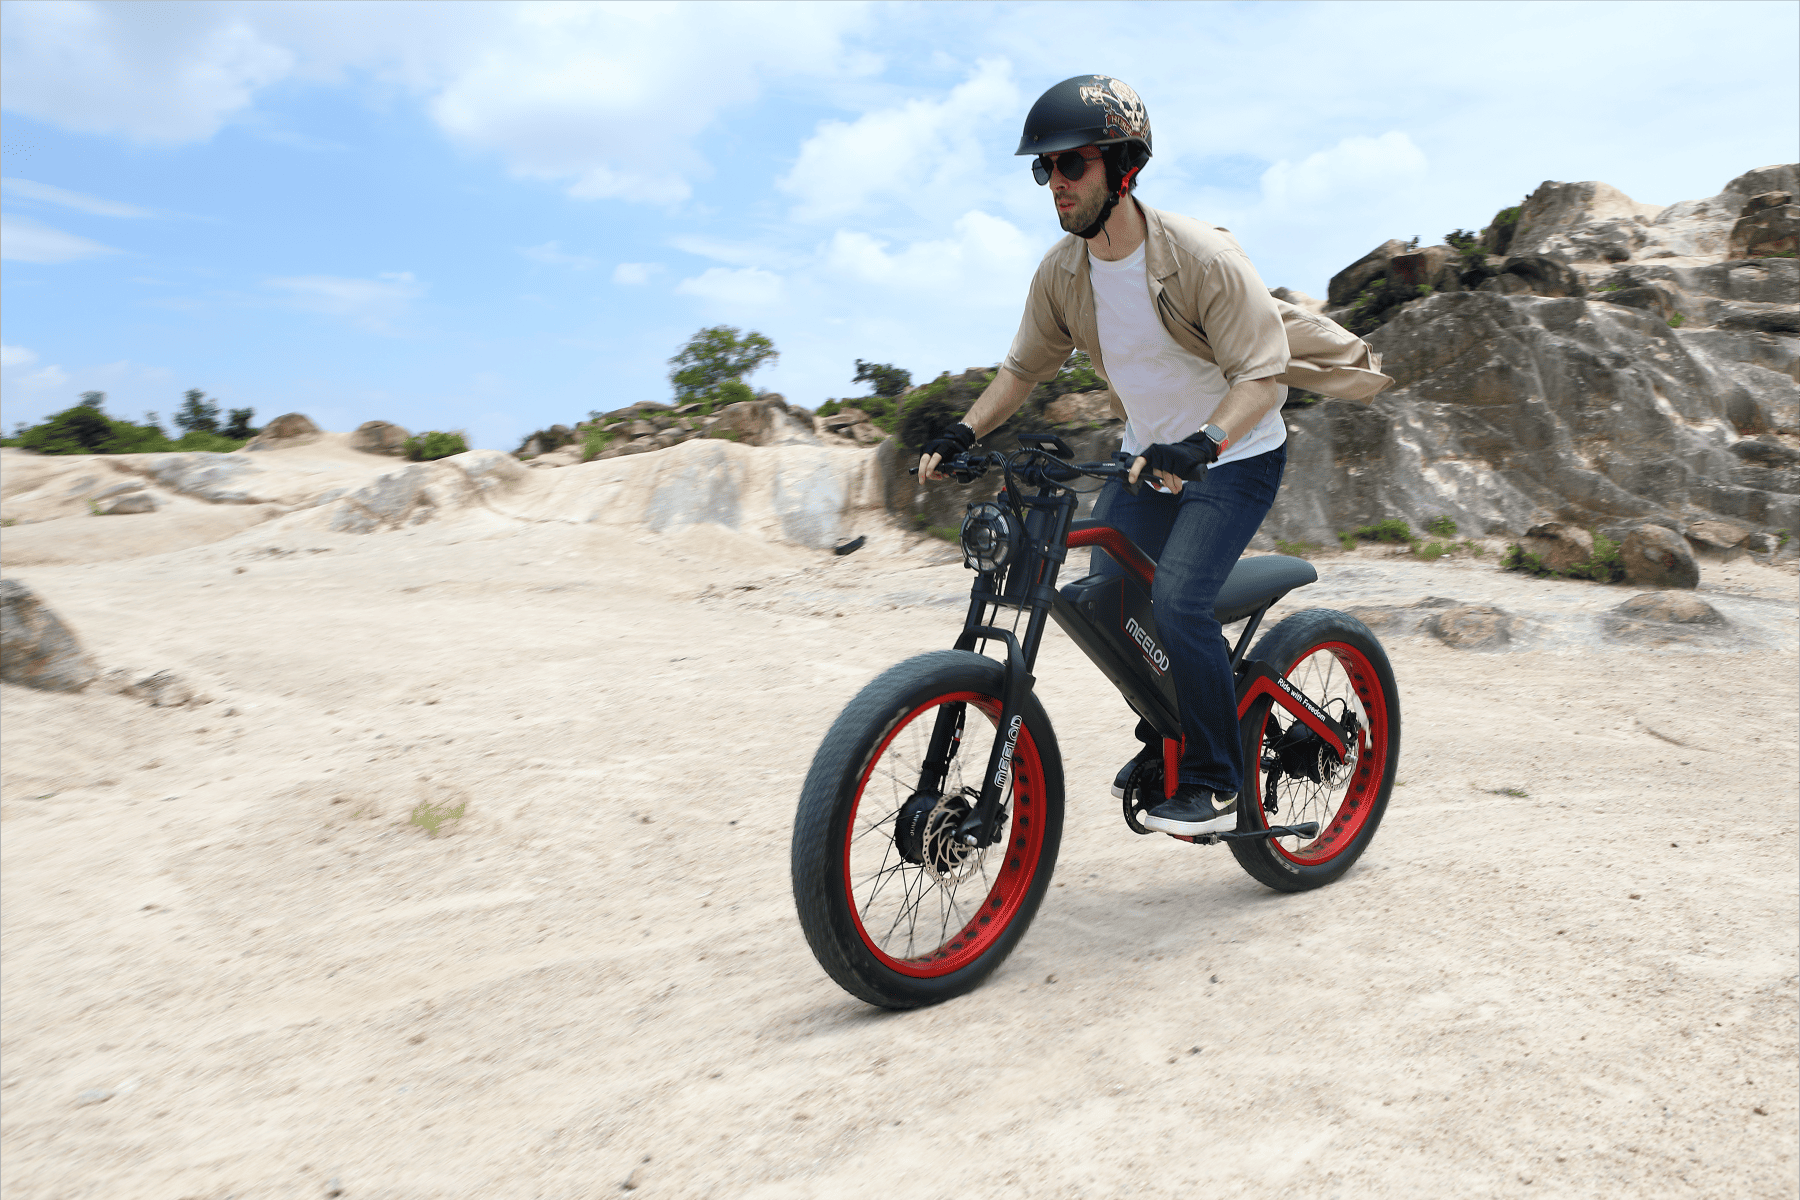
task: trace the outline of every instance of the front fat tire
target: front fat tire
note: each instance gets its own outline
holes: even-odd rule
[[[1262,839],[1229,842],[1231,852],[1246,872],[1270,888],[1286,892],[1308,891],[1339,879],[1365,851],[1384,816],[1397,771],[1401,726],[1398,690],[1390,662],[1378,639],[1360,620],[1338,610],[1312,609],[1291,615],[1262,637],[1249,657],[1263,661],[1335,714],[1336,705],[1325,703],[1337,694],[1353,701],[1364,719],[1367,746],[1359,750],[1355,767],[1336,789],[1285,778],[1278,782],[1278,812],[1269,815],[1263,808],[1266,781],[1262,766],[1265,734],[1272,701],[1265,698],[1252,705],[1240,722],[1245,780],[1240,795],[1238,831],[1248,831],[1321,818],[1321,839],[1311,843]],[[1292,812],[1293,797],[1307,792],[1308,807]]]
[[[959,784],[978,788],[991,748],[1005,683],[1003,664],[969,651],[937,651],[897,664],[868,684],[837,718],[816,752],[798,804],[791,853],[794,895],[800,923],[815,957],[832,979],[857,998],[884,1008],[902,1009],[934,1004],[968,992],[980,984],[1018,944],[1042,901],[1054,869],[1063,823],[1063,782],[1059,750],[1047,716],[1035,696],[1027,695],[1007,811],[1006,841],[989,849],[981,867],[955,886],[973,885],[963,894],[951,891],[940,943],[934,930],[902,947],[884,940],[885,909],[872,933],[861,919],[894,898],[857,867],[858,857],[882,852],[880,818],[908,762],[916,779],[923,746],[943,697],[968,696],[965,731],[945,792]],[[922,866],[905,865],[894,886],[927,891],[935,884]],[[940,883],[936,910],[945,909]]]

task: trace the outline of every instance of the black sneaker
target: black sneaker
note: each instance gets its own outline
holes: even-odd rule
[[[1123,799],[1132,774],[1143,762],[1160,760],[1162,749],[1160,745],[1147,746],[1135,757],[1124,765],[1116,775],[1110,792],[1114,798]]]
[[[1141,820],[1145,826],[1162,832],[1186,837],[1231,830],[1237,824],[1237,799],[1235,795],[1217,793],[1195,785],[1181,785],[1174,796],[1148,811]]]

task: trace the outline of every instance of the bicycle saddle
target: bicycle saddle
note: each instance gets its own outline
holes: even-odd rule
[[[1317,570],[1306,560],[1280,554],[1241,559],[1233,566],[1215,601],[1215,617],[1222,625],[1241,620],[1298,587],[1317,582]],[[1125,533],[1094,519],[1073,521],[1068,544],[1072,547],[1095,546],[1105,550],[1145,586],[1151,586],[1156,565]]]

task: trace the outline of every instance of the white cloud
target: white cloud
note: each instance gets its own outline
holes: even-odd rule
[[[383,273],[374,280],[329,276],[309,276],[274,278],[265,281],[265,286],[284,293],[292,306],[307,311],[345,318],[366,329],[378,332],[391,332],[393,323],[405,315],[414,301],[423,295],[427,289],[408,272]]]
[[[0,67],[7,79],[5,107],[64,128],[154,143],[202,142],[254,103],[259,90],[290,79],[396,87],[419,97],[442,132],[463,145],[497,154],[516,175],[561,183],[574,196],[666,204],[682,201],[707,168],[691,143],[727,110],[754,101],[769,81],[872,75],[880,60],[842,46],[842,37],[870,20],[863,4],[741,4],[535,3],[460,5],[101,4],[78,0],[8,2]]]
[[[1264,200],[1279,209],[1305,209],[1326,217],[1346,203],[1359,207],[1382,204],[1394,193],[1413,189],[1429,170],[1426,157],[1405,132],[1392,131],[1377,137],[1355,136],[1344,138],[1331,148],[1311,154],[1297,164],[1282,160],[1269,167],[1260,178]]]
[[[26,217],[0,213],[0,258],[40,264],[57,264],[117,253],[116,249],[83,237],[58,230]]]
[[[29,365],[37,361],[38,355],[33,351],[22,346],[6,345],[0,345],[0,367],[9,368]]]
[[[731,269],[715,267],[678,283],[675,289],[677,293],[699,297],[730,307],[747,309],[764,308],[780,300],[783,293],[783,279],[776,274],[756,268]]]
[[[566,267],[576,270],[585,270],[597,265],[597,260],[586,256],[566,253],[562,250],[559,242],[553,240],[537,246],[519,248],[519,253],[528,259],[548,265]]]
[[[154,215],[150,211],[136,206],[95,197],[16,177],[0,178],[0,188],[25,198],[58,205],[95,215],[128,218],[142,218]]]
[[[992,58],[979,63],[968,80],[936,99],[912,99],[896,106],[872,111],[851,122],[824,120],[802,146],[794,167],[776,186],[799,199],[793,215],[800,220],[825,220],[892,203],[922,211],[938,206],[947,195],[967,201],[969,178],[993,158],[991,128],[1020,116],[1021,99],[1008,62]]]
[[[620,263],[615,268],[611,278],[616,285],[637,286],[646,284],[654,274],[661,272],[665,268],[659,263]]]
[[[255,91],[290,74],[295,55],[263,39],[239,14],[209,6],[174,4],[100,4],[62,0],[21,0],[7,5],[7,29],[0,64],[6,75],[6,107],[58,126],[87,133],[118,134],[135,141],[168,144],[204,140],[217,131],[227,115],[247,105]]]
[[[863,232],[839,231],[828,245],[823,263],[827,272],[885,289],[954,295],[958,303],[1008,299],[1023,303],[1024,286],[1046,248],[1009,222],[980,211],[970,211],[954,221],[951,238],[915,242],[896,252],[889,252],[886,243]]]
[[[783,251],[767,245],[751,242],[730,241],[703,235],[683,235],[669,238],[669,244],[687,253],[738,266],[756,266],[787,257]]]

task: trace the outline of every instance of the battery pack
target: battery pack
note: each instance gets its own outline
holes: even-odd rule
[[[1180,738],[1179,706],[1167,652],[1155,622],[1150,595],[1134,581],[1124,575],[1090,575],[1062,586],[1051,616],[1127,698],[1134,708],[1166,737]]]

